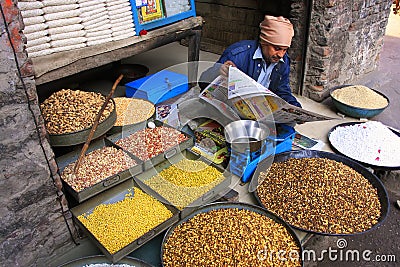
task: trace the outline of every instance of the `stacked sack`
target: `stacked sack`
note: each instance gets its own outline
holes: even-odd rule
[[[135,36],[136,32],[135,31],[135,26],[133,20],[131,5],[129,0],[105,0],[106,4],[107,13],[111,23],[112,39],[115,41]]]
[[[85,32],[81,23],[79,6],[76,0],[42,0],[45,22],[48,27],[48,31],[50,39],[51,48],[56,52],[66,51],[86,47],[86,42]]]
[[[41,1],[18,1],[18,7],[21,13],[25,27],[23,30],[23,34],[27,37],[27,45],[26,50],[29,57],[35,57],[47,55],[52,53],[53,51],[50,44],[50,38],[48,35],[48,26],[44,24],[45,21],[43,8],[44,6]]]
[[[112,32],[110,22],[106,8],[105,0],[78,0],[79,6],[80,11],[81,9],[81,15],[82,23],[86,32],[87,44],[89,46],[100,44],[112,41]]]

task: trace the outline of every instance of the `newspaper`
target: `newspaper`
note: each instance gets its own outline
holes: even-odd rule
[[[274,121],[276,123],[299,123],[335,119],[323,115],[306,110],[290,104],[275,94],[235,67],[230,67],[228,78],[224,76],[220,75],[208,86],[200,93],[199,97],[212,104],[214,99],[216,99],[227,104],[233,108],[242,119]]]

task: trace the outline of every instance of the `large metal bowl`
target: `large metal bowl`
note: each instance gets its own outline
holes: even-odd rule
[[[371,90],[382,96],[386,99],[388,104],[384,107],[383,108],[375,109],[361,108],[349,105],[338,100],[338,99],[334,98],[332,94],[335,90],[350,86],[352,85],[341,85],[330,89],[330,95],[333,103],[338,110],[344,114],[355,118],[370,118],[375,116],[379,114],[385,110],[389,105],[390,103],[389,98],[382,93],[376,90],[370,88],[370,91]]]
[[[318,232],[303,228],[292,225],[289,223],[293,228],[303,231],[315,234],[335,236],[350,236],[368,232],[376,228],[383,223],[387,216],[389,211],[389,200],[387,192],[384,186],[377,176],[375,175],[363,166],[347,157],[340,155],[328,152],[313,150],[294,150],[292,151],[284,152],[276,155],[272,155],[273,158],[273,162],[282,162],[292,158],[326,158],[340,162],[350,167],[362,175],[368,180],[377,191],[378,196],[381,206],[381,215],[377,223],[369,229],[364,231],[350,234],[338,234],[323,232]],[[257,178],[260,174],[260,172],[264,172],[269,169],[271,160],[266,159],[259,163],[259,165],[253,176],[253,179]],[[260,206],[263,206],[262,202],[256,190],[254,193],[256,199]]]
[[[92,126],[82,130],[61,134],[49,134],[49,139],[51,146],[56,147],[70,146],[75,145],[84,144],[88,137],[93,126]],[[116,108],[114,100],[111,97],[110,101],[112,101],[114,108],[108,117],[98,124],[98,126],[93,136],[92,140],[97,138],[103,135],[109,131],[114,125],[116,121],[117,117]]]
[[[213,210],[228,209],[232,209],[247,210],[255,212],[267,217],[271,219],[285,228],[293,239],[300,251],[300,257],[302,254],[303,248],[299,239],[292,228],[288,224],[275,214],[270,212],[264,208],[254,205],[245,203],[235,202],[228,202],[230,203],[222,202],[216,202],[209,204],[205,205],[199,208],[190,214],[168,229],[164,236],[161,248],[161,260],[162,266],[165,266],[163,262],[163,255],[165,252],[164,248],[169,238],[177,227],[182,224],[186,222],[197,215],[202,213],[206,213]],[[304,263],[301,259],[301,266],[304,266]]]
[[[139,64],[117,64],[111,71],[111,80],[114,81],[122,74],[124,76],[121,81],[121,85],[125,84],[144,77],[148,74],[149,70],[150,69],[146,66]]]
[[[76,259],[66,263],[60,266],[61,267],[82,267],[93,264],[109,264],[110,266],[114,266],[112,262],[103,255],[96,255],[94,256],[89,256]],[[139,259],[134,258],[130,257],[126,257],[122,259],[116,264],[124,264],[134,267],[132,266],[139,267],[151,267],[153,266]]]
[[[147,120],[152,119],[150,118],[155,118],[155,108],[153,108],[153,113],[152,111],[151,116],[148,116],[145,120],[131,124],[127,124],[120,126],[118,126],[114,125],[107,133],[108,136],[115,134],[120,133],[124,130],[125,130],[129,128],[144,128],[147,124]],[[150,103],[154,106],[151,102],[145,99],[139,99],[142,101]],[[135,108],[134,106],[130,106],[129,108]],[[117,118],[118,120],[118,116],[117,114]]]
[[[362,122],[347,122],[345,123],[339,124],[331,128],[331,129],[328,133],[328,138],[329,144],[333,151],[338,154],[345,156],[357,162],[366,167],[373,168],[371,169],[378,170],[388,171],[395,170],[400,170],[400,165],[398,166],[387,166],[380,164],[374,164],[363,162],[356,158],[354,158],[341,151],[340,151],[332,144],[331,139],[331,135],[333,131],[340,127],[352,126],[355,125],[364,123]],[[400,137],[400,132],[397,131],[392,128],[388,127],[393,133]]]

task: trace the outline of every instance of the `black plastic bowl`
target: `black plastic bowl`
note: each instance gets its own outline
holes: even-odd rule
[[[361,108],[349,105],[342,102],[333,97],[332,94],[335,90],[350,86],[353,86],[351,85],[341,85],[330,89],[330,95],[332,99],[332,101],[337,109],[344,114],[355,118],[370,118],[375,116],[379,114],[389,106],[389,98],[382,93],[376,90],[369,88],[371,90],[382,96],[386,99],[388,103],[385,107],[377,109],[373,109]]]
[[[149,72],[149,68],[146,66],[139,64],[120,64],[113,68],[112,73],[113,71],[112,80],[114,81],[122,74],[124,75],[120,83],[122,85],[146,76]]]
[[[178,226],[185,223],[189,220],[197,215],[202,213],[206,213],[213,210],[228,209],[234,209],[247,210],[255,212],[267,217],[271,219],[275,222],[283,226],[288,232],[288,233],[293,239],[300,251],[299,255],[301,256],[303,252],[303,248],[299,238],[294,231],[285,221],[275,214],[269,211],[262,207],[251,204],[246,203],[234,202],[216,202],[204,205],[182,219],[174,225],[169,228],[166,232],[164,236],[161,248],[161,260],[162,266],[165,266],[163,262],[163,255],[165,252],[164,248],[169,238]],[[305,266],[303,260],[301,260],[301,266]],[[192,253],[196,253],[195,251]]]

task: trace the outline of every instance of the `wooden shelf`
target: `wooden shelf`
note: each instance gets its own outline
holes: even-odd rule
[[[66,77],[83,71],[98,67],[136,55],[144,52],[182,39],[186,39],[188,46],[188,61],[199,61],[200,40],[203,23],[202,17],[198,16],[188,18],[166,26],[148,31],[147,35],[131,37],[123,40],[115,41],[65,52],[56,53],[40,57],[32,58],[35,74],[36,85],[42,84]],[[194,67],[188,71],[190,81],[196,80],[197,70],[197,64],[193,64]]]

